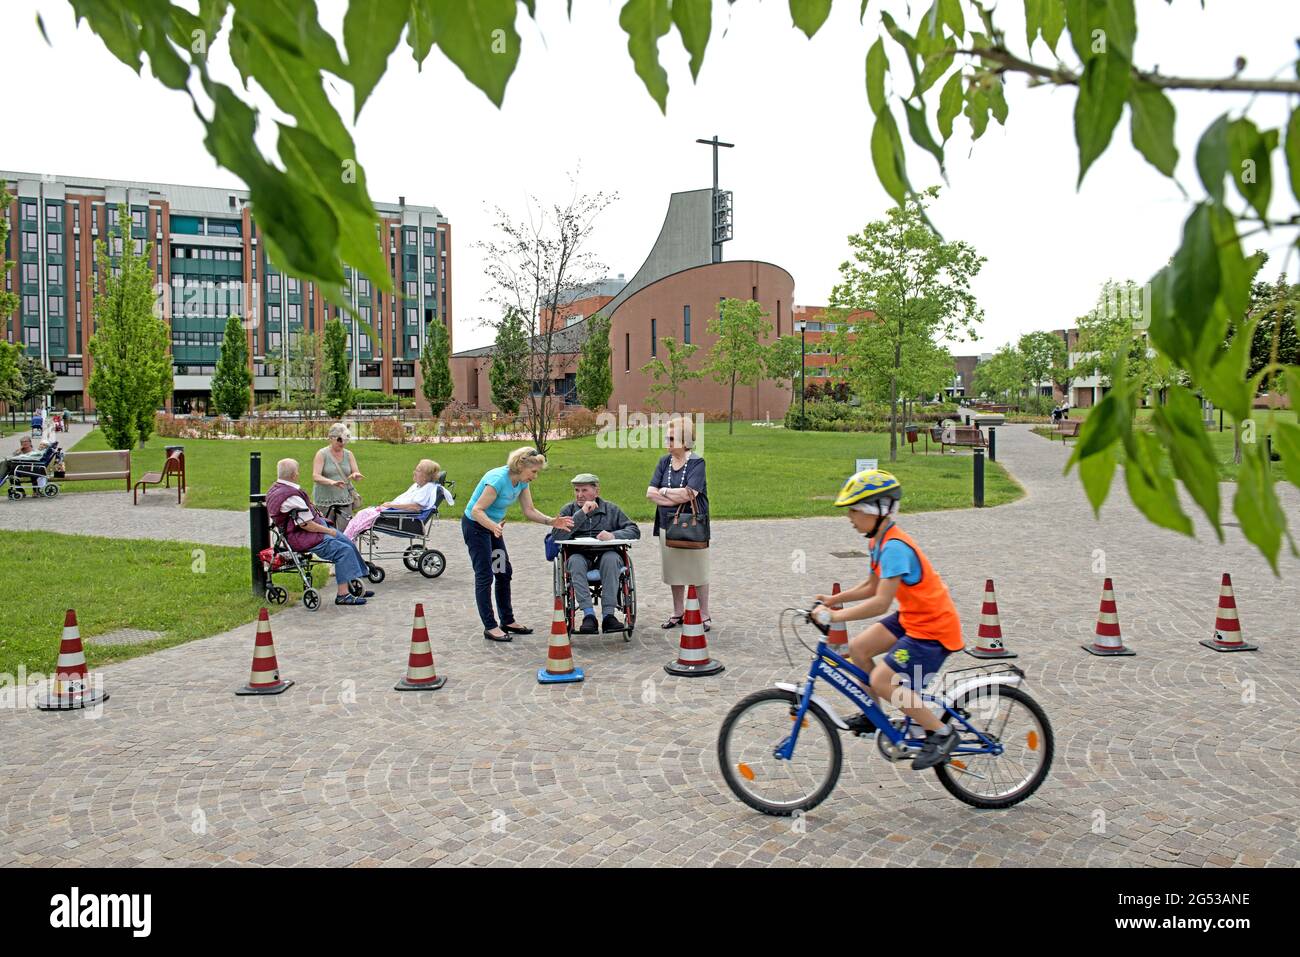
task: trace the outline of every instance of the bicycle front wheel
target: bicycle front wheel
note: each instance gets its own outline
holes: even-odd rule
[[[1004,751],[1001,755],[957,753],[948,764],[936,766],[935,770],[943,786],[959,800],[981,809],[1003,809],[1021,802],[1037,790],[1048,774],[1054,753],[1054,734],[1046,713],[1031,696],[1015,687],[995,686],[973,692],[954,703],[971,724],[985,735],[1002,744]],[[978,745],[978,738],[961,728],[961,745]],[[951,722],[951,714],[945,714],[943,720]]]
[[[790,760],[779,759],[773,754],[792,732],[800,701],[798,694],[773,687],[750,695],[733,707],[721,726],[718,742],[718,758],[724,778],[736,797],[754,809],[773,816],[787,816],[812,809],[823,801],[834,788],[842,767],[842,747],[837,727],[821,708],[811,703],[799,729],[797,743]]]

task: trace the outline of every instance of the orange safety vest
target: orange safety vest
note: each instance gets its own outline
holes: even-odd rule
[[[874,574],[879,575],[879,556],[886,542],[896,539],[911,547],[917,556],[921,567],[921,577],[913,586],[901,580],[896,595],[900,623],[907,635],[918,639],[939,641],[949,651],[961,651],[964,646],[959,616],[945,584],[912,538],[891,523],[872,550],[871,569]]]

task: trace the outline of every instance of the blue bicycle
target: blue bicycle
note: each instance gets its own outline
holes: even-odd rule
[[[812,809],[827,798],[836,785],[844,760],[839,732],[849,728],[828,701],[816,692],[819,679],[840,691],[862,711],[876,729],[874,736],[879,753],[889,762],[909,762],[924,743],[924,731],[908,717],[891,720],[857,682],[869,683],[869,676],[822,640],[812,650],[794,630],[795,639],[815,656],[803,684],[778,682],[775,687],[753,693],[732,707],[719,732],[718,757],[727,786],[747,805],[768,815],[787,816]],[[933,768],[943,786],[958,799],[979,809],[1009,808],[1032,795],[1047,777],[1055,750],[1052,727],[1042,707],[1021,688],[1025,675],[1019,668],[1002,662],[943,672],[937,693],[920,693],[927,705],[942,706],[944,722],[955,722],[959,743],[948,761]],[[784,615],[789,612],[827,634],[807,610],[786,609],[778,626],[784,646]]]

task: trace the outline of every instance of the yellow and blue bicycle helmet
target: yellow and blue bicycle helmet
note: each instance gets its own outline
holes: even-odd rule
[[[850,507],[868,505],[874,505],[880,514],[885,514],[901,499],[902,487],[898,479],[890,473],[877,469],[870,469],[855,473],[843,485],[834,503],[836,507]]]

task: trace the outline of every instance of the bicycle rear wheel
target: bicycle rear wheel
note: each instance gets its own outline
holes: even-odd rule
[[[967,713],[967,720],[984,734],[1003,745],[1004,753],[999,756],[988,754],[955,754],[949,763],[936,766],[935,771],[944,787],[958,799],[977,808],[996,809],[1011,807],[1032,795],[1047,777],[1054,754],[1054,735],[1046,713],[1031,696],[1017,688],[1003,685],[980,689],[964,696],[955,703],[956,708]],[[961,744],[978,744],[974,735],[963,729]],[[943,720],[950,723],[952,714],[945,714]]]
[[[842,747],[837,727],[821,708],[812,703],[805,715],[791,760],[780,760],[773,753],[791,733],[800,698],[796,693],[773,687],[749,695],[734,706],[720,729],[717,752],[723,776],[733,793],[748,806],[768,815],[787,816],[816,807],[830,794],[838,780],[842,765]]]

